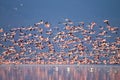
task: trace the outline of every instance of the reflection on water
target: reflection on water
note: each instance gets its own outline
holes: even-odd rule
[[[107,65],[79,65],[81,66],[73,65],[0,65],[0,80],[119,80],[120,78],[120,68],[119,66]]]

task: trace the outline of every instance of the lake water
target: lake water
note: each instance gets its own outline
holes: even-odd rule
[[[0,65],[0,80],[120,80],[120,66],[118,65]]]

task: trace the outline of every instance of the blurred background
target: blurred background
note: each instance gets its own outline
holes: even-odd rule
[[[68,18],[76,22],[79,21],[89,22],[94,21],[100,23],[102,23],[104,19],[106,19],[110,20],[111,23],[112,21],[112,25],[117,26],[119,26],[120,24],[120,4],[119,6],[120,0],[0,0],[0,27],[3,27],[8,29],[14,27],[21,26],[25,26],[32,25],[37,22],[41,20],[41,19],[44,20],[50,21],[53,24],[59,22],[60,20],[64,18]]]

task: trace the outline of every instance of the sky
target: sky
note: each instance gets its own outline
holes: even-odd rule
[[[49,22],[57,24],[57,22],[61,21],[64,18],[68,18],[75,22],[80,21],[88,22],[95,21],[102,24],[103,20],[107,19],[115,26],[119,26],[120,24],[120,4],[119,6],[120,0],[0,0],[0,27],[2,27],[6,29],[14,27],[23,26],[32,25],[37,22],[41,20],[49,21]]]
[[[80,22],[82,21],[88,24],[94,21],[98,24],[101,25],[103,25],[103,21],[107,19],[108,20],[109,20],[112,26],[116,27],[120,27],[120,0],[0,0],[0,28],[3,28],[4,30],[8,30],[12,28],[17,27],[33,25],[41,20],[44,20],[49,22],[52,24],[56,24],[63,20],[63,19],[68,18],[72,20],[74,22]],[[111,35],[115,37],[117,36]],[[120,35],[120,33],[117,34]]]

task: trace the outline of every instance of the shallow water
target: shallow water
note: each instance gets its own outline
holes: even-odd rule
[[[120,66],[118,65],[0,65],[0,80],[119,80],[120,78]]]

